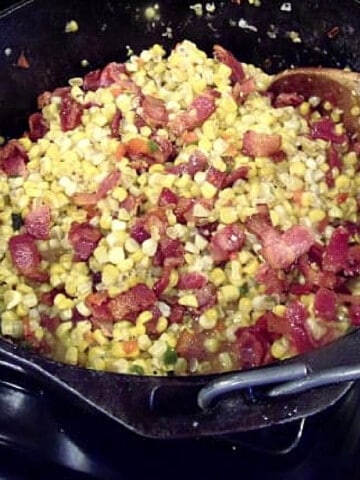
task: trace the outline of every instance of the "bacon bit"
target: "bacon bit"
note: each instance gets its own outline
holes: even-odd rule
[[[206,176],[206,180],[218,189],[222,189],[226,179],[227,175],[224,171],[223,173],[212,166],[208,169]]]
[[[131,238],[133,238],[137,243],[141,244],[146,240],[150,238],[151,238],[151,236],[145,228],[145,219],[143,218],[139,218],[141,219],[137,219],[135,224],[131,227],[130,234]]]
[[[315,310],[318,315],[323,319],[328,321],[332,321],[336,320],[337,295],[329,289],[324,288],[320,288],[315,294],[314,305]]]
[[[308,317],[308,313],[306,309],[302,303],[298,301],[294,301],[286,305],[285,318],[288,323],[289,327],[289,333],[292,341],[299,354],[307,351],[312,348],[313,344],[309,335],[306,328],[305,322]]]
[[[242,83],[245,79],[245,73],[241,63],[234,57],[232,53],[231,53],[220,45],[215,45],[213,50],[215,58],[220,62],[226,65],[231,69],[232,73],[230,78],[233,84],[237,82]]]
[[[134,83],[127,78],[127,73],[125,64],[116,62],[112,62],[107,65],[104,68],[101,72],[99,79],[99,83],[96,89],[100,87],[107,87],[115,83],[120,83],[125,80],[132,83]]]
[[[342,227],[338,227],[333,233],[325,250],[323,258],[323,268],[327,271],[336,273],[346,268],[347,264],[348,257],[349,251],[349,246],[348,244],[350,236],[348,230]]]
[[[197,299],[198,304],[198,308],[197,308],[195,313],[200,314],[215,305],[217,300],[217,289],[214,284],[208,282],[204,287],[195,291],[194,293]]]
[[[194,151],[190,156],[188,161],[177,165],[168,167],[166,172],[178,175],[189,174],[193,179],[197,172],[204,171],[208,165],[208,159],[204,154],[199,151]]]
[[[162,189],[159,197],[158,204],[160,207],[172,205],[177,205],[177,204],[179,200],[178,196],[171,190],[170,189],[166,187]]]
[[[344,269],[344,274],[349,277],[359,276],[360,274],[360,245],[353,245],[349,247],[347,262],[348,263],[345,270]]]
[[[48,331],[49,331],[54,334],[58,326],[60,325],[61,321],[58,317],[51,317],[47,315],[41,313],[40,318],[40,323],[43,328]]]
[[[108,305],[110,300],[106,291],[98,291],[100,292],[95,292],[88,295],[85,299],[85,304],[91,311],[92,317],[101,322],[113,321],[113,317],[109,309]]]
[[[360,326],[360,304],[351,304],[349,308],[349,315],[352,325],[359,326]]]
[[[187,360],[195,359],[202,360],[206,359],[208,354],[204,346],[204,334],[200,332],[190,331],[185,329],[180,332],[175,349],[179,356],[183,357]]]
[[[273,107],[278,108],[290,106],[296,107],[300,105],[304,102],[304,98],[302,95],[295,92],[291,92],[293,93],[281,93],[275,97],[274,101],[273,102]]]
[[[271,267],[275,269],[283,269],[288,267],[297,260],[300,256],[309,251],[314,242],[314,238],[312,232],[304,226],[296,225],[282,233],[275,229],[263,216],[256,214],[247,219],[246,223],[246,227],[259,238],[262,244],[262,254]]]
[[[169,318],[169,322],[172,323],[182,323],[184,316],[186,312],[186,308],[185,307],[178,304],[176,304],[171,306],[171,310]]]
[[[31,280],[42,282],[47,282],[49,279],[49,275],[47,272],[38,270],[41,261],[41,257],[34,238],[27,233],[12,236],[9,241],[9,249],[12,262],[19,272]]]
[[[224,188],[232,187],[235,182],[241,179],[247,180],[246,179],[248,178],[249,168],[248,166],[241,166],[243,167],[239,167],[228,174],[223,185],[223,189]]]
[[[332,290],[336,287],[338,283],[338,279],[335,274],[336,273],[326,271],[316,270],[313,269],[310,264],[307,255],[303,255],[299,260],[299,268],[301,272],[304,276],[308,284],[322,287],[327,288]]]
[[[177,288],[180,290],[195,290],[202,289],[206,284],[208,280],[207,279],[204,275],[199,273],[193,272],[188,272],[183,274],[181,274],[177,284]]]
[[[158,248],[153,260],[153,264],[156,266],[174,266],[172,267],[183,265],[185,261],[184,256],[185,252],[183,244],[178,240],[172,239],[164,235],[161,239],[159,243]]]
[[[29,69],[30,68],[30,64],[28,60],[23,51],[22,51],[19,56],[16,65],[17,67],[25,69]]]
[[[335,184],[334,178],[333,171],[336,167],[340,172],[342,170],[343,164],[341,157],[338,151],[335,147],[334,145],[330,145],[330,146],[327,151],[326,158],[329,168],[326,173],[325,178],[327,185],[329,188],[333,188]]]
[[[123,118],[122,113],[120,110],[116,110],[115,114],[111,122],[110,126],[111,136],[114,138],[118,138],[120,135],[119,131],[122,118]]]
[[[64,293],[64,289],[62,288],[55,288],[50,291],[51,292],[46,292],[42,293],[40,299],[40,303],[48,306],[51,307],[54,305],[54,300],[57,294],[62,293]]]
[[[119,204],[119,208],[123,208],[124,209],[129,213],[133,214],[134,216],[137,215],[138,211],[139,208],[142,203],[144,198],[143,195],[133,196],[135,195],[129,194],[128,195],[124,201],[123,201]]]
[[[76,193],[72,198],[76,205],[86,207],[91,206],[95,206],[101,199],[106,197],[109,192],[117,186],[121,178],[121,174],[118,170],[114,170],[107,175],[101,182],[96,193],[86,193],[88,192],[80,193]]]
[[[109,302],[109,309],[112,315],[115,320],[121,320],[128,319],[128,314],[136,313],[136,314],[153,307],[157,299],[155,293],[148,287],[144,284],[137,284],[137,285],[122,293],[117,296]]]
[[[80,125],[84,107],[79,103],[68,93],[61,98],[60,112],[60,118],[61,128],[63,132],[69,131],[74,129]]]
[[[164,268],[163,268],[161,277],[156,281],[153,287],[153,290],[158,299],[164,291],[165,291],[168,286],[170,281],[170,277],[172,269],[173,268],[168,266]]]
[[[32,141],[36,141],[39,139],[44,137],[45,135],[49,130],[49,128],[43,116],[40,112],[38,112],[31,115],[30,116],[28,121],[29,123],[29,136]]]
[[[142,113],[142,117],[149,126],[153,128],[162,127],[166,125],[168,121],[168,113],[164,102],[159,99],[149,95],[146,95],[143,99],[141,106],[143,111]]]
[[[265,293],[268,294],[281,294],[287,291],[288,287],[287,283],[283,275],[280,275],[279,270],[275,270],[265,263],[261,265],[256,274],[256,281],[266,286]]]
[[[191,198],[179,197],[179,201],[174,210],[174,213],[176,217],[178,222],[183,224],[187,223],[192,222],[196,224],[201,222],[201,218],[194,216],[194,208],[196,205],[200,205],[206,210],[210,211],[213,205],[213,199],[195,198]]]
[[[61,88],[57,88],[52,92],[46,91],[40,94],[37,99],[38,108],[41,109],[46,106],[50,104],[52,97],[58,97],[62,98],[67,95],[70,95],[71,87],[59,87]]]
[[[9,176],[25,176],[27,171],[26,167],[26,163],[28,163],[29,159],[27,154],[21,145],[15,140],[11,140],[13,141],[8,142],[4,147],[0,148],[0,168]]]
[[[86,91],[95,91],[99,88],[100,84],[101,71],[99,68],[98,70],[92,71],[91,71],[84,76],[83,83],[83,89]]]
[[[285,152],[281,150],[279,150],[279,151],[271,155],[271,157],[270,157],[273,163],[279,163],[286,160],[287,156]]]
[[[211,255],[215,263],[220,263],[229,260],[232,253],[240,251],[244,244],[245,240],[245,233],[236,223],[226,226],[212,235],[212,237],[209,246],[210,255]]]
[[[212,223],[207,223],[202,225],[198,225],[196,228],[200,235],[202,235],[206,240],[210,241],[211,237],[215,231],[216,231],[218,226],[218,222],[210,222]]]
[[[252,76],[241,82],[241,83],[237,82],[232,89],[232,95],[236,103],[240,105],[245,101],[249,94],[253,93],[256,89],[256,85],[255,80]]]
[[[84,261],[88,259],[91,255],[95,249],[102,236],[102,235],[99,229],[85,222],[84,223],[72,222],[68,235],[68,239],[71,244],[75,250],[74,261]]]
[[[243,141],[243,151],[246,155],[253,156],[271,156],[275,154],[280,151],[282,140],[280,135],[272,134],[264,134],[249,130],[244,134]]]
[[[269,351],[270,344],[266,336],[259,333],[255,333],[251,327],[245,327],[243,328],[239,328],[236,332],[236,340],[232,348],[238,360],[239,364],[243,369],[256,367],[268,362],[264,361]]]
[[[49,238],[50,234],[51,212],[49,205],[43,205],[33,209],[29,212],[25,218],[24,222],[27,233],[38,239],[42,239],[45,240]]]
[[[343,144],[347,140],[347,136],[345,134],[339,135],[334,133],[335,125],[333,121],[327,117],[325,117],[315,122],[311,126],[311,138],[316,139],[320,139],[331,142],[337,144]]]
[[[217,91],[209,89],[202,93],[195,97],[195,98],[186,111],[181,113],[171,121],[168,123],[168,127],[173,134],[178,137],[188,130],[193,130],[197,127],[202,125],[212,114],[215,110],[215,100],[219,95]]]

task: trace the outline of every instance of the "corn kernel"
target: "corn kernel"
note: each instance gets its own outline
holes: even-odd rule
[[[178,303],[181,305],[196,308],[198,308],[198,301],[195,295],[191,294],[189,294],[181,297],[180,296]]]
[[[211,282],[215,284],[215,286],[219,286],[223,283],[224,283],[226,279],[226,275],[224,271],[223,270],[219,268],[214,268],[210,273],[209,277]]]

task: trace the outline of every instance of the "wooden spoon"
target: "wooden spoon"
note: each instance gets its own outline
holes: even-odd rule
[[[297,92],[307,98],[314,96],[318,97],[322,100],[331,102],[335,107],[340,108],[343,112],[343,122],[347,131],[355,135],[360,139],[360,73],[347,71],[338,69],[309,67],[310,68],[299,68],[289,69],[275,76],[268,90],[276,94]]]

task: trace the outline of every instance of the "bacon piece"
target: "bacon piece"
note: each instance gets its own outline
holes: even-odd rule
[[[148,287],[144,284],[140,283],[112,299],[109,303],[109,309],[112,315],[115,320],[123,320],[128,319],[128,315],[134,313],[138,313],[153,307],[157,299],[155,293]]]
[[[244,180],[248,178],[249,167],[247,166],[241,166],[243,167],[239,167],[228,174],[226,177],[222,187],[225,188],[232,187],[233,185],[237,180],[244,179]]]
[[[130,194],[129,193],[125,200],[120,203],[119,207],[124,209],[129,213],[133,214],[134,216],[137,215],[139,209],[144,199],[143,195],[141,195],[141,194],[137,196]]]
[[[39,270],[41,259],[35,240],[32,236],[26,233],[11,237],[9,241],[9,249],[12,262],[19,272],[31,280],[42,282],[48,282],[49,276],[47,272]]]
[[[215,110],[215,100],[219,95],[217,91],[209,89],[195,97],[187,110],[176,117],[168,123],[168,127],[173,134],[180,137],[186,130],[192,130],[201,125],[210,117]]]
[[[215,263],[220,263],[229,260],[232,253],[240,251],[244,244],[245,240],[245,234],[243,230],[238,226],[240,225],[234,223],[226,226],[220,230],[214,233],[210,241],[209,248],[210,253]]]
[[[225,172],[222,172],[212,166],[208,169],[206,176],[206,180],[218,189],[222,189],[226,179],[227,175]]]
[[[92,225],[85,222],[84,223],[72,222],[68,235],[68,239],[71,244],[75,250],[74,261],[86,261],[91,255],[95,249],[102,236],[100,230]]]
[[[239,82],[240,83],[245,80],[245,73],[241,63],[234,57],[234,55],[220,45],[215,45],[213,50],[215,58],[220,62],[226,65],[231,69],[232,73],[230,78],[233,83]]]
[[[198,308],[196,309],[197,315],[202,313],[216,304],[217,300],[217,289],[214,284],[208,282],[203,288],[199,289],[194,292],[198,302]]]
[[[169,285],[171,272],[173,267],[171,266],[165,266],[167,267],[163,268],[161,277],[156,281],[153,287],[153,290],[158,299],[159,298]]]
[[[352,324],[352,325],[359,326],[360,326],[360,304],[351,304],[349,308],[349,317]]]
[[[168,139],[167,139],[160,135],[153,135],[151,138],[155,144],[158,148],[152,153],[152,155],[157,163],[164,163],[173,159],[176,155],[176,150],[172,142]]]
[[[318,315],[323,319],[330,321],[336,320],[337,295],[332,291],[328,289],[324,288],[320,288],[315,294],[314,305],[315,310]]]
[[[322,287],[330,289],[334,289],[338,284],[338,278],[335,273],[327,271],[315,270],[312,267],[309,262],[307,255],[302,255],[299,260],[299,268],[301,272],[304,276],[308,284]]]
[[[329,188],[333,188],[335,185],[333,171],[336,167],[339,171],[341,171],[343,164],[341,157],[337,149],[331,144],[328,149],[327,152],[326,157],[329,168],[326,172],[325,177],[326,183]]]
[[[197,224],[201,222],[203,217],[195,215],[196,213],[196,207],[199,206],[206,210],[211,210],[213,205],[213,199],[195,198],[191,198],[179,197],[179,200],[174,210],[174,214],[175,214],[178,222],[183,224],[188,223],[193,223]]]
[[[336,144],[340,144],[344,143],[347,139],[346,133],[340,135],[335,133],[335,125],[333,121],[327,117],[325,117],[315,122],[311,126],[311,137],[314,139],[320,139],[324,140],[329,141]]]
[[[15,140],[11,140],[13,141],[8,142],[4,147],[0,148],[0,168],[9,176],[23,176],[27,173],[26,164],[29,160],[28,155],[20,144]]]
[[[256,274],[256,281],[266,286],[265,294],[281,294],[287,291],[288,286],[286,280],[279,275],[279,271],[275,270],[265,263],[261,265]]]
[[[204,333],[197,331],[185,329],[181,331],[178,337],[177,344],[175,348],[178,355],[184,358],[189,361],[192,359],[203,360],[207,359],[208,353],[204,346],[205,337]]]
[[[120,110],[116,110],[116,111],[110,125],[111,136],[115,138],[118,138],[120,135],[119,131],[122,118],[123,118],[122,113]]]
[[[304,100],[304,96],[295,92],[289,93],[284,92],[279,94],[274,98],[273,105],[275,108],[291,106],[296,107],[302,104]]]
[[[39,112],[31,114],[28,121],[29,123],[29,136],[32,141],[36,141],[39,139],[44,137],[45,135],[49,130],[49,128],[43,116],[40,112]]]
[[[256,91],[256,85],[255,81],[253,77],[250,77],[240,83],[239,82],[235,83],[235,84],[232,90],[232,95],[237,104],[241,104],[245,101],[249,94],[255,91]]]
[[[344,274],[348,277],[355,277],[360,276],[360,245],[353,245],[349,247],[349,250],[347,260],[347,265],[345,271],[344,269]]]
[[[104,68],[101,72],[99,78],[99,83],[97,88],[102,87],[107,87],[115,83],[123,81],[126,76],[126,66],[122,63],[112,62],[107,65]],[[94,80],[96,77],[94,74]]]
[[[315,240],[311,231],[306,227],[298,225],[294,226],[282,233],[277,230],[265,220],[263,216],[257,214],[247,219],[246,224],[247,228],[259,238],[262,244],[262,255],[272,268],[277,269],[283,269],[288,267],[297,260],[300,256],[309,251]]]
[[[336,273],[346,268],[347,264],[348,257],[349,251],[349,233],[344,227],[338,227],[333,233],[331,237],[328,245],[325,250],[323,258],[323,269],[327,271]]]
[[[43,205],[33,209],[29,212],[25,218],[24,222],[27,233],[38,239],[48,239],[50,234],[51,212],[49,205]]]
[[[106,291],[99,291],[89,294],[85,299],[85,304],[91,311],[92,320],[95,319],[101,322],[113,321],[113,318],[108,305],[110,300]]]
[[[185,261],[184,256],[185,252],[183,244],[179,240],[171,239],[165,235],[161,237],[158,248],[153,260],[153,264],[156,266],[178,266],[183,265]]]
[[[308,317],[308,313],[306,309],[302,303],[298,301],[294,301],[289,303],[286,307],[285,318],[288,323],[289,327],[289,333],[292,341],[299,354],[307,351],[313,347],[313,343],[308,333],[305,323]]]
[[[246,155],[253,156],[271,156],[275,154],[280,150],[282,141],[281,136],[276,134],[269,134],[259,133],[252,130],[248,130],[244,135],[243,140],[243,151]]]
[[[176,304],[171,306],[171,310],[169,318],[169,322],[172,323],[182,323],[183,321],[184,316],[186,312],[186,308],[185,307],[178,304]]]
[[[164,101],[155,97],[149,95],[145,95],[143,99],[141,106],[143,111],[142,113],[142,117],[149,126],[154,128],[166,126],[168,121],[168,113]]]
[[[80,125],[84,107],[71,96],[69,92],[65,95],[61,99],[60,112],[60,120],[61,128],[63,132],[69,131],[74,129]]]
[[[168,167],[166,172],[178,175],[188,174],[193,178],[197,172],[204,171],[208,165],[208,159],[204,154],[199,151],[194,151],[190,156],[188,161],[177,165]]]
[[[137,219],[135,224],[131,227],[130,231],[130,235],[134,240],[140,244],[144,243],[143,242],[151,237],[150,233],[146,230],[144,225],[145,223],[145,219],[141,218],[142,219]]]
[[[265,359],[268,355],[270,343],[264,334],[258,333],[260,332],[255,333],[253,328],[249,327],[242,328],[239,328],[236,332],[236,340],[231,349],[235,354],[242,369],[253,368],[267,363]]]
[[[178,290],[197,290],[202,288],[206,285],[207,281],[207,277],[202,274],[195,272],[186,272],[188,273],[181,274],[178,281],[177,286]]]
[[[83,83],[83,89],[86,91],[95,91],[100,87],[100,83],[101,71],[100,69],[92,71],[91,71],[84,76]]]
[[[171,190],[170,189],[166,187],[162,189],[159,197],[158,204],[160,207],[172,205],[177,205],[178,201],[179,200],[177,195]]]
[[[96,205],[100,199],[104,198],[107,194],[117,186],[121,178],[121,174],[118,170],[114,170],[107,175],[100,183],[97,192],[93,193],[89,193],[85,192],[81,193],[75,193],[73,197],[72,197],[75,204],[79,206],[83,206],[87,207]]]
[[[210,222],[212,223],[207,223],[202,225],[198,225],[196,228],[200,235],[201,235],[208,241],[210,241],[211,237],[215,231],[216,231],[219,224],[217,223],[219,222]]]
[[[41,326],[51,333],[55,334],[56,328],[60,325],[61,321],[58,317],[50,317],[49,315],[41,314],[40,317],[40,322]]]

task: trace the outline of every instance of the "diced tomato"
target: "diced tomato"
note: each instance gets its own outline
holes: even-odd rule
[[[19,272],[31,280],[42,282],[47,282],[49,278],[48,272],[39,270],[41,259],[35,240],[32,236],[26,233],[11,237],[9,241],[9,248],[12,262]]]
[[[49,205],[43,205],[33,209],[26,215],[24,223],[27,233],[38,239],[43,239],[45,240],[49,238],[50,234],[51,213]]]
[[[276,134],[269,134],[259,133],[252,130],[248,130],[244,135],[243,140],[243,151],[246,155],[253,156],[271,156],[277,153],[281,149],[281,145],[282,141],[281,136]]]
[[[148,287],[144,284],[137,284],[137,285],[113,298],[109,303],[109,308],[111,313],[115,320],[126,320],[129,314],[134,312],[139,313],[152,307],[153,307],[157,299],[155,293]]]
[[[220,263],[229,260],[230,256],[232,253],[240,251],[244,244],[245,240],[245,234],[243,230],[238,226],[240,225],[233,223],[235,224],[228,225],[213,234],[209,246],[209,250],[212,257],[215,263]]]
[[[28,163],[29,159],[27,154],[18,141],[14,140],[7,143],[4,147],[0,148],[0,167],[9,177],[16,176],[24,176],[27,171],[26,164]]]
[[[82,223],[72,222],[68,235],[68,239],[71,244],[74,248],[75,252],[74,259],[76,261],[84,261],[88,259],[91,255],[95,249],[102,236],[102,235],[99,229],[86,222]]]

